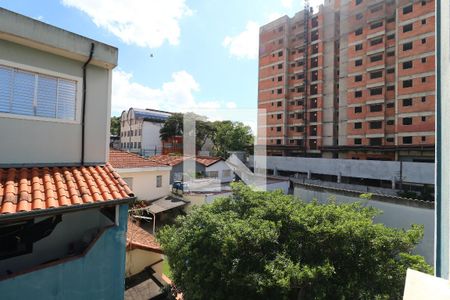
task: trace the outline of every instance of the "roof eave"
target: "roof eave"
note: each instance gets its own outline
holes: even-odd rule
[[[116,205],[127,204],[136,200],[135,196],[125,198],[113,200],[99,201],[90,203],[86,203],[75,205],[61,206],[56,208],[52,208],[36,210],[5,214],[0,214],[0,222],[18,221],[31,218],[49,216],[69,213],[79,211],[97,208],[114,206]]]

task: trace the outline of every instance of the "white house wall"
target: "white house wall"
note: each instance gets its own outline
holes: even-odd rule
[[[136,170],[116,169],[120,176],[125,179],[132,178],[132,184],[131,188],[138,200],[152,200],[160,198],[166,196],[170,193],[170,186],[169,182],[170,178],[170,168],[167,168],[155,170],[145,170],[145,168],[140,168],[143,170]],[[162,175],[162,186],[158,188],[156,185],[158,175]]]
[[[234,177],[234,173],[232,171],[224,161],[219,161],[210,166],[205,168],[205,171],[208,172],[217,171],[218,173],[219,178],[222,183],[230,182],[232,181]],[[223,171],[225,171],[228,170],[230,171],[230,175],[228,176],[224,176]]]

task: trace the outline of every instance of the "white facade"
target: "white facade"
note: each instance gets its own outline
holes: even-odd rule
[[[125,180],[139,200],[155,200],[169,195],[171,189],[170,186],[170,175],[171,167],[143,167],[141,168],[126,168],[128,169],[114,168],[124,180]]]
[[[160,137],[160,131],[165,121],[172,113],[148,109],[143,109],[131,108],[127,111],[122,112],[121,119],[120,149],[137,153],[146,156],[161,154],[162,145]]]
[[[205,172],[207,177],[211,177],[219,179],[221,183],[225,183],[233,181],[234,177],[234,173],[233,172],[225,162],[221,160],[205,168]]]

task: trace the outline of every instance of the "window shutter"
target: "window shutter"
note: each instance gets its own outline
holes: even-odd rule
[[[75,120],[75,109],[76,89],[76,85],[75,81],[60,79],[59,78],[58,84],[57,118],[61,119],[70,120]]]
[[[13,71],[11,68],[4,67],[0,66],[0,112],[10,112],[11,95],[12,91]]]
[[[36,115],[38,116],[52,118],[56,118],[57,91],[57,80],[56,78],[39,75],[38,79],[37,96],[37,100]]]
[[[18,70],[15,73],[13,92],[13,97],[11,113],[19,114],[24,115],[34,115],[34,105],[33,107],[35,88],[35,75],[31,73]]]

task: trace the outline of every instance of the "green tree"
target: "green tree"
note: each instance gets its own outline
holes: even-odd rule
[[[214,130],[213,141],[215,154],[222,157],[228,157],[228,151],[246,151],[247,147],[251,145],[253,141],[253,137],[251,129],[249,126],[247,126],[240,122],[224,121],[217,121],[213,123]]]
[[[185,114],[179,113],[175,113],[167,119],[160,131],[160,139],[167,140],[172,137],[177,136],[182,136],[184,132],[184,118],[186,118],[192,122],[195,122],[196,136],[196,145],[197,149],[201,149],[207,140],[209,138],[213,138],[214,129],[211,122],[208,121],[206,117],[198,115],[190,112]]]
[[[316,202],[307,203],[279,192],[256,192],[241,184],[235,184],[232,196],[219,199],[211,204],[195,208],[190,214],[177,218],[175,224],[161,229],[158,237],[165,253],[168,257],[174,283],[183,292],[185,299],[401,299],[407,267],[430,273],[432,269],[421,256],[413,255],[411,251],[423,236],[423,227],[415,225],[406,231],[387,227],[373,222],[373,218],[380,212],[376,209],[363,207],[359,204],[320,204]]]
[[[110,120],[110,134],[113,135],[120,135],[120,125],[121,125],[120,121],[120,117],[113,116]]]

